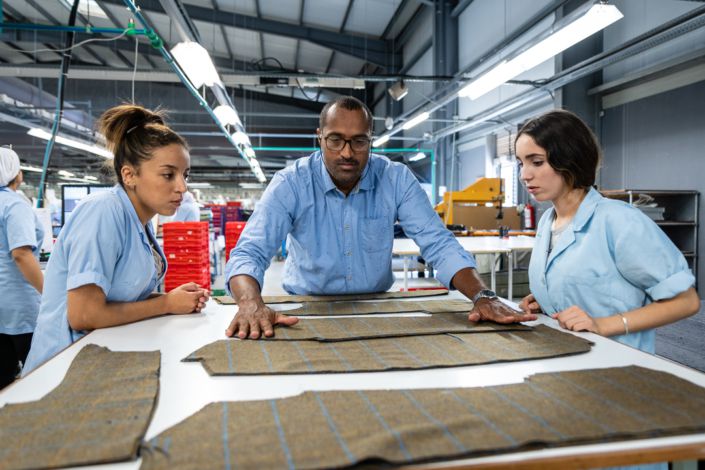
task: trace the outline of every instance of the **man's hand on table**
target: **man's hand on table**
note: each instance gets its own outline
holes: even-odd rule
[[[530,313],[526,313],[514,310],[499,299],[493,298],[481,298],[475,304],[468,317],[469,321],[473,322],[484,321],[491,321],[504,324],[537,320],[537,315]]]
[[[252,339],[258,339],[263,336],[268,337],[274,336],[274,325],[292,326],[298,322],[298,318],[281,314],[270,308],[260,301],[248,300],[240,302],[238,311],[226,331],[226,336],[230,337],[236,335],[241,339],[249,338]]]

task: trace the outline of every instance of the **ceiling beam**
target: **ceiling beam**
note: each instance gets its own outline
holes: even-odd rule
[[[390,41],[371,38],[363,35],[343,34],[332,31],[246,15],[233,12],[219,11],[216,16],[212,9],[188,4],[183,7],[191,19],[221,25],[309,41],[318,45],[360,58],[384,67],[390,67],[395,63],[399,63]],[[143,12],[164,13],[158,0],[141,0],[140,7]],[[103,3],[124,6],[122,0],[102,0]]]

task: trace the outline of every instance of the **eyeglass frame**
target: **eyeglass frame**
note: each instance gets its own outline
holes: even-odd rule
[[[318,136],[319,140],[324,140],[326,149],[337,152],[342,151],[347,144],[350,147],[351,151],[359,153],[366,152],[370,152],[371,146],[373,140],[371,136],[365,135],[354,136],[353,138],[349,139],[345,139],[340,135],[336,133],[332,133],[326,136],[319,134]],[[343,143],[342,147],[335,149],[329,147],[328,140],[331,136],[335,136],[339,138]],[[364,137],[367,141],[367,148],[360,150],[356,150],[353,146],[353,140],[362,138]]]

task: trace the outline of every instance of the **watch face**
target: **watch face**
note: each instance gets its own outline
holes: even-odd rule
[[[484,289],[480,291],[472,298],[473,302],[477,302],[479,300],[483,298],[487,298],[492,299],[497,298],[497,294],[493,291],[488,289]]]

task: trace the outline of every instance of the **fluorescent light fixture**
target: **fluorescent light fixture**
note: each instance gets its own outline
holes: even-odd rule
[[[91,181],[97,181],[98,179],[98,178],[93,176],[87,175],[83,177],[85,178],[84,179]]]
[[[266,178],[259,164],[258,160],[254,159],[250,159],[250,164],[251,168],[259,182],[262,183],[266,182]]]
[[[383,135],[377,139],[374,140],[372,144],[373,147],[376,148],[381,146],[388,142],[390,139],[390,134],[385,134],[387,135]]]
[[[427,112],[423,112],[407,121],[402,125],[402,129],[406,130],[410,129],[427,120],[430,116],[431,115]]]
[[[71,177],[71,178],[75,177],[75,174],[64,170],[59,170],[57,173],[62,176],[67,177]]]
[[[522,73],[542,63],[622,18],[623,15],[616,6],[598,3],[589,8],[586,12],[533,46],[522,52],[513,58],[502,62],[461,89],[457,95],[463,97],[469,97],[474,100]]]
[[[211,188],[212,186],[213,185],[209,182],[190,182],[186,185],[190,188]]]
[[[244,132],[238,131],[234,133],[233,133],[231,137],[236,144],[244,146],[246,148],[251,146],[251,143],[249,138]]]
[[[242,188],[245,189],[262,189],[266,186],[265,185],[261,183],[241,182],[237,184]]]
[[[222,83],[215,67],[206,49],[196,42],[187,41],[179,43],[171,49],[171,53],[181,69],[196,88],[199,88],[204,85],[212,86],[218,83]]]
[[[26,165],[20,165],[20,169],[24,171],[32,172],[36,172],[40,173],[43,171],[42,168]]]
[[[427,154],[423,152],[420,152],[415,155],[409,158],[409,162],[413,162],[422,160],[422,159],[426,158]]]
[[[93,144],[88,144],[75,140],[59,136],[56,136],[55,141],[56,143],[92,153],[109,159],[113,158],[113,154],[106,149],[97,146]],[[28,131],[29,135],[45,140],[51,140],[51,133],[39,128],[33,128]]]
[[[218,120],[223,126],[228,125],[234,125],[238,124],[242,126],[242,124],[237,112],[234,108],[228,105],[219,105],[213,110],[214,114]]]

